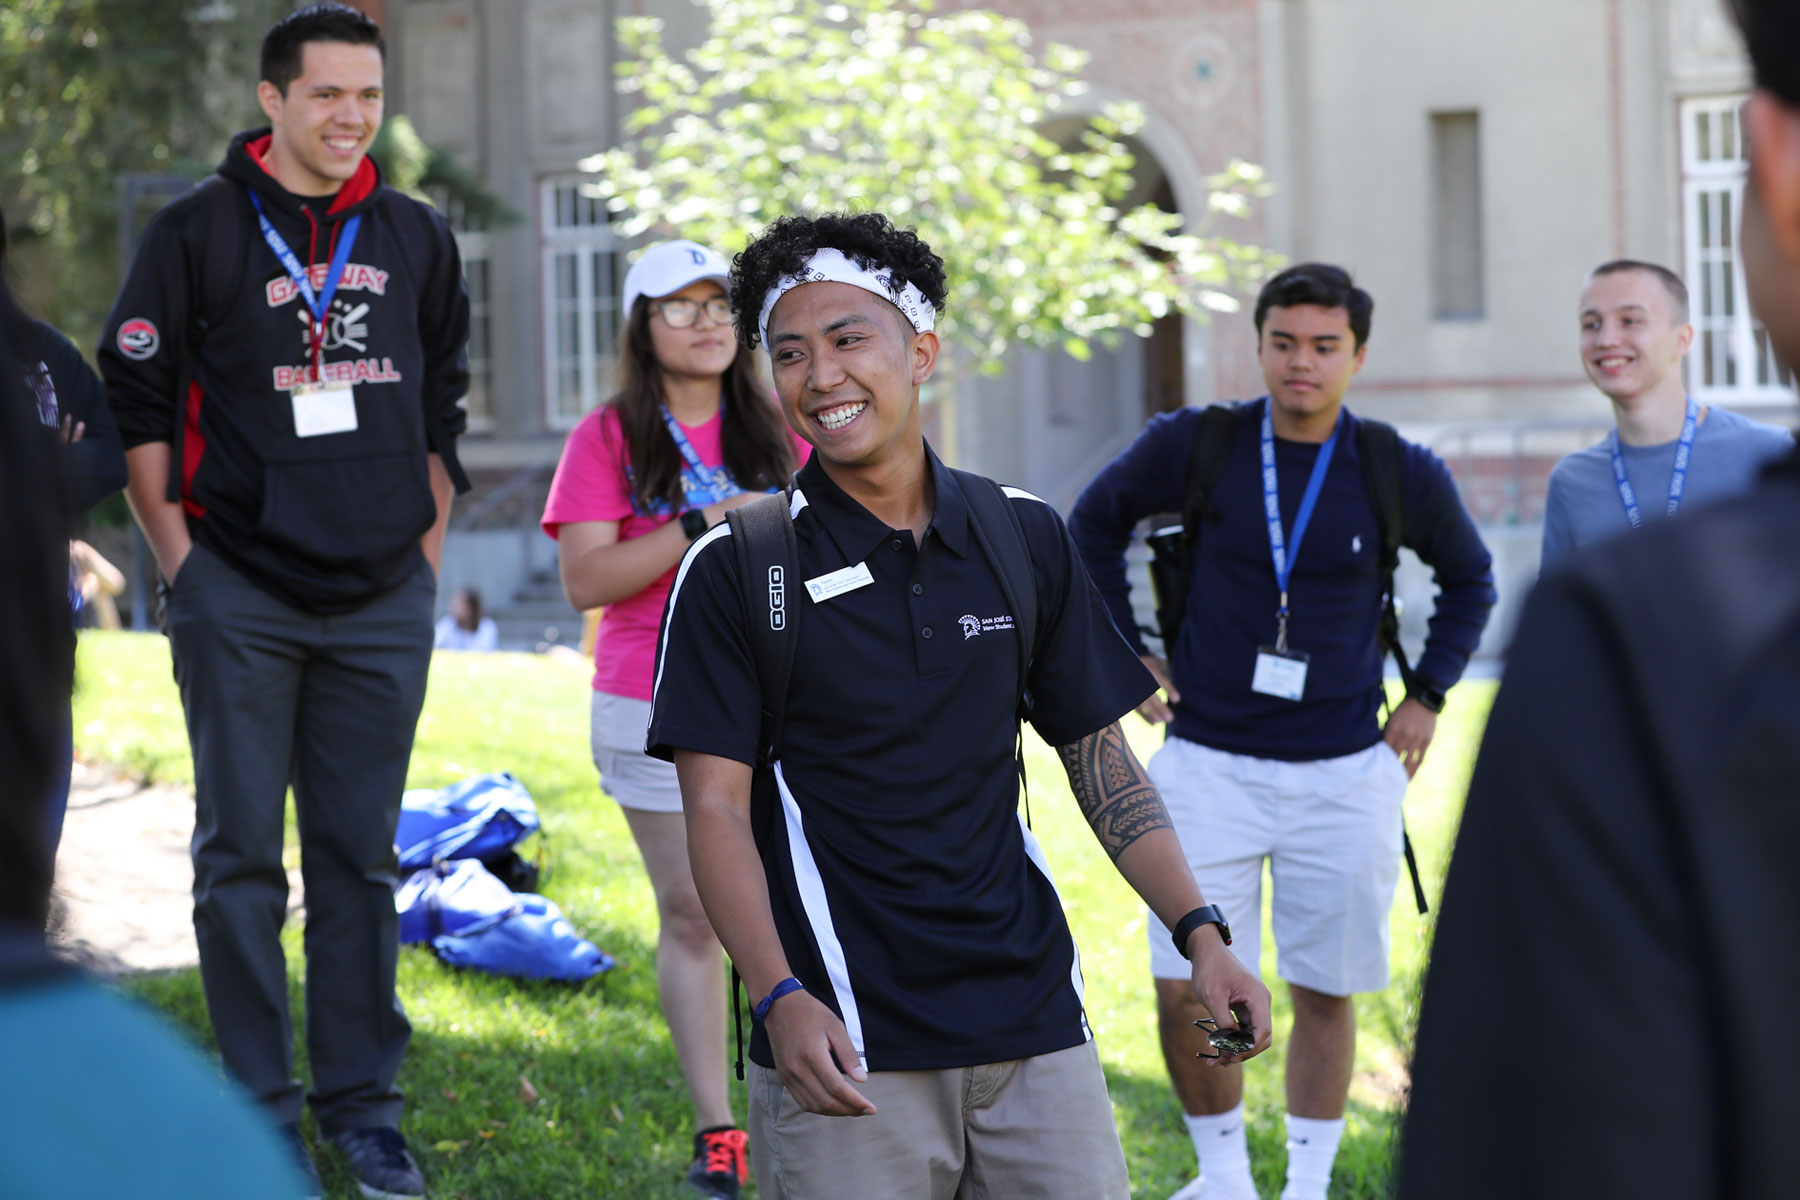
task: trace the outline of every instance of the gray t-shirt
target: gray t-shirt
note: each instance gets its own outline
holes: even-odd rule
[[[1540,569],[1545,572],[1576,551],[1631,529],[1613,474],[1610,435],[1601,443],[1562,457],[1550,474]],[[1749,490],[1764,463],[1793,449],[1794,435],[1713,405],[1696,431],[1680,512]],[[1645,524],[1664,518],[1677,444],[1675,440],[1654,447],[1622,446],[1622,456]]]

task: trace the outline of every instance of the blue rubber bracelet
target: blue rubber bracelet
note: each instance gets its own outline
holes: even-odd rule
[[[789,977],[777,983],[769,994],[756,1004],[753,1011],[753,1019],[759,1023],[763,1022],[776,1000],[792,992],[804,990],[804,986],[797,978]]]

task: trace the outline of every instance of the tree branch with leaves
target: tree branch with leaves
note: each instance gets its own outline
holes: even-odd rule
[[[1148,204],[1125,208],[1136,162],[1125,140],[1141,129],[1145,114],[1134,104],[1111,104],[1059,143],[1043,129],[1079,117],[1085,54],[1062,45],[1035,43],[1026,24],[982,9],[934,16],[926,0],[699,0],[712,16],[707,40],[679,58],[669,53],[654,17],[622,18],[618,90],[635,101],[621,146],[584,161],[623,235],[687,236],[733,251],[778,215],[827,209],[878,210],[912,226],[945,258],[953,288],[942,329],[979,353],[985,370],[996,370],[1009,345],[1054,346],[1085,359],[1094,341],[1112,345],[1126,334],[1148,336],[1153,321],[1175,311],[1198,317],[1239,307],[1233,292],[1253,286],[1276,261],[1266,252],[1215,231],[1216,217],[1244,217],[1268,190],[1259,167],[1236,161],[1208,180],[1210,205],[1197,230],[1183,232],[1183,217]]]

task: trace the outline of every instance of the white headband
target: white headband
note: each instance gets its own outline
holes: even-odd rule
[[[835,248],[824,248],[815,252],[798,273],[782,277],[766,294],[759,317],[759,332],[763,346],[768,348],[768,323],[773,307],[785,293],[802,284],[827,281],[846,283],[874,294],[895,305],[906,317],[916,332],[932,331],[935,326],[935,310],[917,286],[903,281],[890,271],[879,273],[866,270]]]

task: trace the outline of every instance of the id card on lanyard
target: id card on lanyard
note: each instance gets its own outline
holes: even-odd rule
[[[308,324],[312,379],[295,386],[291,393],[296,436],[303,438],[355,431],[358,427],[353,385],[326,383],[323,378],[323,349],[330,309],[360,227],[360,213],[344,222],[322,287],[315,292],[308,271],[268,219],[260,198],[253,188],[249,192],[265,242],[284,267],[312,316]]]
[[[1289,584],[1293,564],[1318,501],[1343,424],[1341,412],[1332,433],[1319,450],[1297,512],[1291,537],[1284,534],[1281,523],[1272,415],[1272,398],[1265,399],[1261,427],[1261,463],[1265,516],[1278,595],[1276,644],[1259,646],[1251,687],[1254,692],[1296,702],[1303,698],[1310,656],[1288,646]]]

